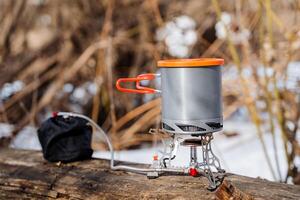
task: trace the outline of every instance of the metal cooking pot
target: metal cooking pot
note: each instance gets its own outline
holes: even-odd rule
[[[155,79],[158,74],[142,74],[134,78],[122,78],[117,80],[116,85],[117,89],[122,92],[148,94],[161,92],[162,96],[162,129],[170,133],[194,135],[195,136],[222,130],[223,125],[222,110],[222,97],[221,92],[222,88],[221,81],[221,65],[223,65],[224,61],[223,59],[211,58],[200,58],[196,59],[185,59],[163,60],[158,61],[157,67],[161,68],[161,90],[141,86],[139,81]],[[122,82],[136,82],[136,89],[130,89],[121,87]]]

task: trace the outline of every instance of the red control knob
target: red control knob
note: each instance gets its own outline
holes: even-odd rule
[[[189,175],[194,177],[198,175],[198,172],[196,168],[190,168],[189,171]]]
[[[56,111],[54,112],[52,112],[52,117],[54,118],[58,116],[58,112]]]

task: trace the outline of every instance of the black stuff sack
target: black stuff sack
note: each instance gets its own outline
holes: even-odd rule
[[[38,130],[38,137],[42,147],[43,155],[45,159],[51,162],[56,162],[60,161],[65,163],[75,161],[90,159],[92,155],[93,151],[91,148],[92,131],[92,127],[89,125],[87,120],[77,117],[67,116],[69,117],[59,116],[54,116],[43,122],[41,126]]]

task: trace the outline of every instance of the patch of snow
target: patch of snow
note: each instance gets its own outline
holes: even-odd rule
[[[229,26],[231,24],[232,20],[232,18],[230,14],[226,12],[222,12],[220,19],[221,20],[217,22],[215,26],[216,32],[216,36],[220,39],[226,39],[227,35],[226,25],[227,26]]]
[[[0,123],[0,138],[4,137],[8,137],[12,135],[11,134],[14,128],[13,125],[12,125],[5,123]]]
[[[228,36],[234,44],[240,44],[245,41],[249,40],[249,39],[251,36],[251,34],[249,30],[245,28],[241,27],[239,27],[239,29],[234,28],[237,24],[236,25],[232,19],[232,15],[226,12],[222,12],[220,19],[215,25],[216,35],[218,38],[224,40],[225,38],[226,40]]]
[[[70,83],[66,83],[65,85],[64,83],[63,90],[65,93],[71,93],[73,91],[74,87],[74,85]]]
[[[166,36],[165,41],[166,45],[169,47],[173,45],[183,44],[183,41],[181,40],[183,36],[183,35],[180,29],[174,29],[171,33]]]
[[[169,51],[171,55],[178,57],[183,58],[187,56],[189,51],[188,47],[183,45],[173,45],[168,47],[168,51]]]
[[[294,61],[289,63],[286,70],[287,75],[287,79],[285,83],[282,77],[281,77],[277,79],[277,86],[282,89],[285,85],[288,90],[295,92],[300,93],[300,61]],[[224,81],[228,81],[236,79],[238,79],[238,71],[236,67],[234,66],[230,66],[228,65],[225,70],[222,71],[222,78]],[[272,77],[274,74],[274,69],[270,67],[268,67],[264,68],[261,64],[261,66],[257,68],[257,73],[259,77],[263,77],[265,73],[267,77]],[[249,68],[245,68],[242,72],[245,77],[247,78],[252,76],[253,71]],[[269,86],[268,85],[269,90],[273,90],[273,86],[271,82]]]
[[[168,52],[171,56],[182,58],[189,56],[190,50],[193,45],[197,42],[197,34],[195,29],[196,25],[196,24],[195,20],[188,16],[184,15],[183,15],[176,18],[172,21],[167,22],[163,27],[159,28],[156,32],[156,40],[165,42],[166,46],[167,46]]]
[[[70,107],[81,107],[80,110],[83,110],[82,105],[86,105],[93,96],[96,95],[99,85],[98,87],[97,83],[91,81],[87,81],[80,85],[73,88],[71,92],[72,93],[70,96]],[[76,108],[77,111],[76,112],[79,110]],[[75,111],[74,109],[73,111]]]
[[[28,149],[37,150],[41,150],[41,146],[39,142],[37,132],[37,128],[36,128],[32,126],[26,126],[25,128],[21,130],[13,140],[10,145],[11,148],[22,149]]]
[[[0,90],[0,99],[4,100],[9,98],[9,97],[23,89],[25,85],[22,81],[18,80],[15,81],[11,83],[5,83],[1,89]]]
[[[196,25],[196,23],[191,17],[184,15],[177,17],[175,20],[177,27],[179,27],[181,29],[195,29]]]
[[[291,62],[288,64],[287,73],[287,88],[290,90],[294,90],[300,93],[300,61],[293,61],[295,62]]]
[[[14,92],[17,92],[21,90],[22,88],[23,90],[24,84],[22,81],[18,80],[14,81],[12,84],[12,88]]]
[[[83,85],[78,87],[73,91],[73,92],[70,97],[71,102],[73,102],[77,105],[84,105],[88,102],[91,97],[91,95],[89,95],[85,87]]]
[[[231,17],[230,13],[226,12],[222,12],[221,16],[221,20],[219,21],[222,21],[225,25],[229,25],[232,21],[232,17]]]
[[[74,91],[72,96],[77,100],[80,100],[84,98],[86,94],[86,90],[85,92],[84,88],[78,87],[80,88],[76,88]]]
[[[96,83],[92,82],[88,82],[87,85],[87,91],[92,95],[96,95],[98,90],[98,87]]]
[[[227,171],[239,174],[252,177],[260,177],[265,178],[269,180],[274,180],[267,164],[263,151],[261,144],[256,134],[256,130],[254,125],[249,122],[240,122],[224,121],[224,131],[234,131],[240,133],[240,135],[235,137],[229,138],[224,137],[224,135],[220,134],[216,134],[215,140],[213,148],[216,147],[217,151],[219,151],[215,153],[220,156],[224,162],[228,167]],[[283,143],[279,140],[280,136],[279,133],[276,133],[276,140],[278,151],[278,156],[280,167],[281,174],[285,174],[287,169],[285,158]],[[272,145],[272,138],[271,134],[264,134],[264,138],[269,156],[276,174],[275,164],[274,153]]]
[[[184,34],[183,39],[183,43],[187,45],[188,46],[193,45],[195,44],[197,40],[197,36],[196,32],[192,30],[189,30]]]

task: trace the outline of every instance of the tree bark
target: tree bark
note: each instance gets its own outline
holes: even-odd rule
[[[175,176],[162,176],[156,179],[147,179],[147,176],[121,171],[113,171],[109,169],[109,163],[107,160],[95,159],[84,161],[65,164],[50,163],[44,160],[41,153],[37,151],[18,150],[10,149],[2,149],[0,152],[0,199],[68,199],[279,199],[300,199],[300,186],[272,182],[258,178],[251,178],[232,174],[228,174],[223,183],[216,191],[211,192],[206,189],[208,183],[205,177]]]

